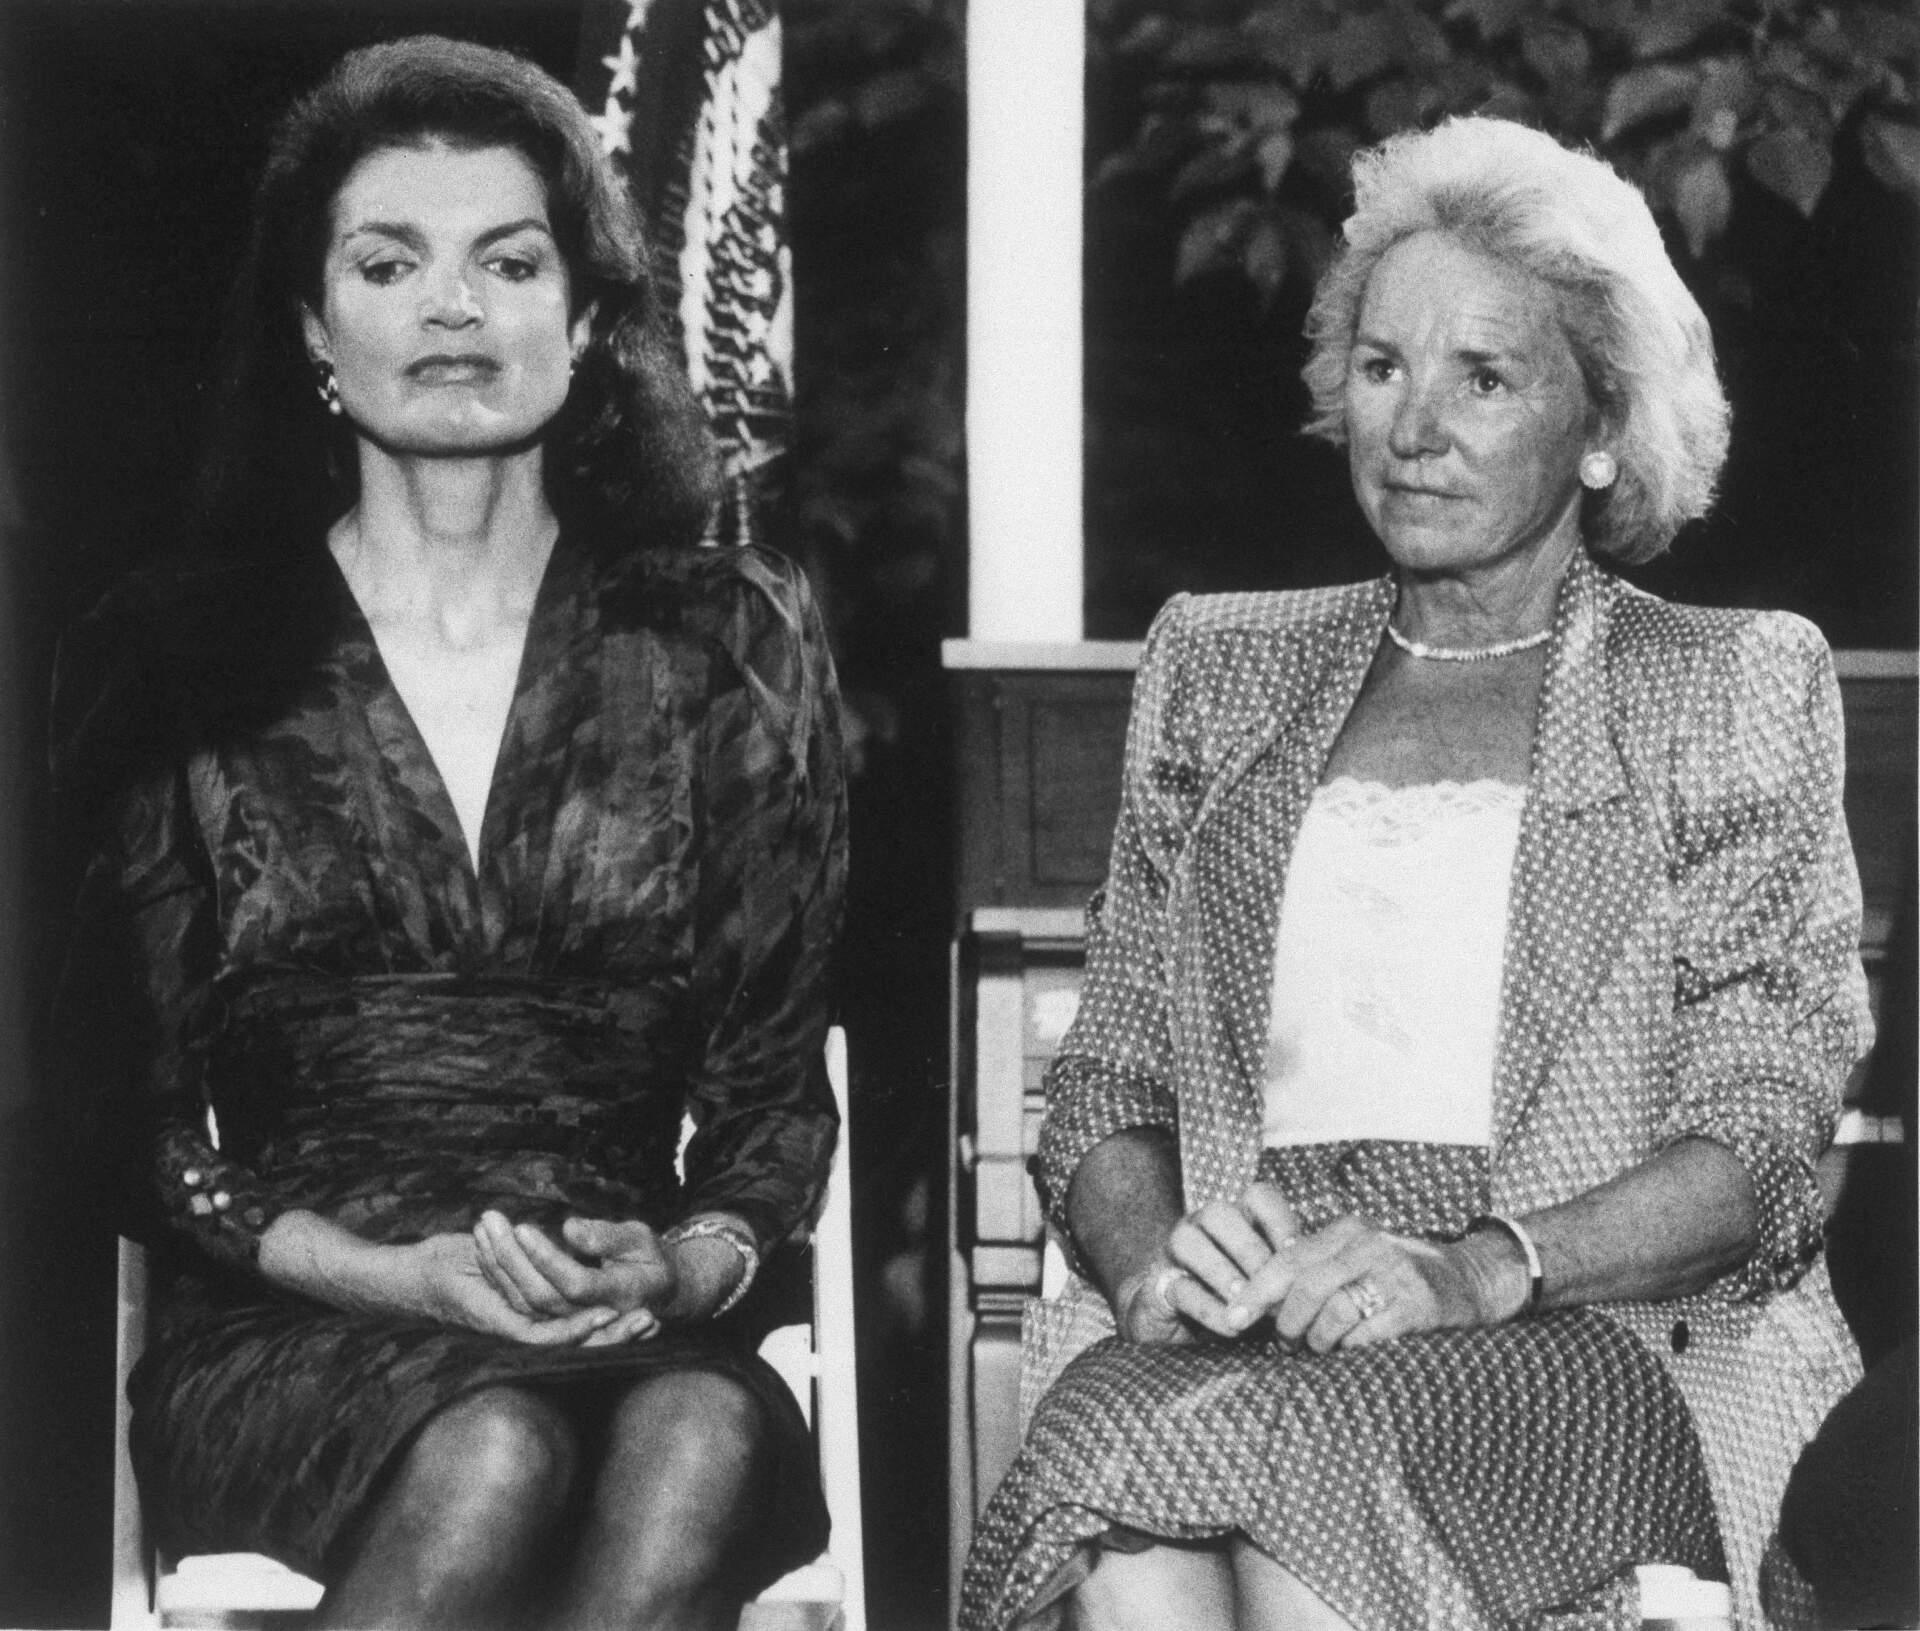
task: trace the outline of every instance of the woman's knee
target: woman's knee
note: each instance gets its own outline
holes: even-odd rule
[[[408,1455],[404,1477],[435,1492],[451,1512],[482,1509],[508,1521],[547,1522],[562,1509],[570,1497],[578,1471],[579,1448],[574,1430],[557,1405],[534,1393],[511,1387],[495,1387],[475,1393],[442,1408],[422,1429]]]
[[[769,1432],[763,1405],[747,1387],[729,1376],[688,1370],[651,1378],[629,1390],[614,1413],[613,1438],[615,1449],[631,1447],[653,1459],[703,1471],[710,1478],[724,1480],[748,1476],[765,1451]]]
[[[577,1555],[564,1623],[603,1626],[723,1622],[737,1605],[737,1548],[760,1516],[767,1478],[763,1459],[768,1434],[761,1405],[747,1389],[725,1377],[689,1371],[653,1377],[632,1386],[613,1411],[606,1462],[600,1470],[592,1504],[592,1517]]]
[[[1232,1574],[1226,1550],[1220,1546],[1159,1544],[1140,1551],[1098,1550],[1092,1570],[1071,1598],[1068,1622],[1074,1631],[1230,1631],[1236,1624]]]

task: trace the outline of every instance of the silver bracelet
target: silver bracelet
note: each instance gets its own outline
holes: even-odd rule
[[[672,1245],[691,1239],[719,1239],[732,1247],[742,1260],[742,1274],[723,1301],[715,1308],[711,1317],[717,1318],[727,1313],[745,1297],[755,1278],[760,1262],[760,1255],[753,1237],[744,1225],[730,1218],[716,1215],[704,1215],[687,1220],[668,1229],[661,1238]]]
[[[1474,1218],[1469,1223],[1465,1232],[1470,1234],[1492,1228],[1501,1229],[1516,1242],[1522,1252],[1529,1278],[1528,1297],[1519,1311],[1522,1315],[1533,1312],[1539,1308],[1544,1292],[1544,1272],[1537,1246],[1528,1232],[1518,1221],[1504,1214],[1489,1213]]]

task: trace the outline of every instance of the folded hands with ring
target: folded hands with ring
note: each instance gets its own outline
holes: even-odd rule
[[[1337,1218],[1315,1233],[1305,1233],[1284,1197],[1274,1186],[1256,1182],[1235,1201],[1215,1201],[1199,1207],[1174,1227],[1148,1293],[1189,1326],[1223,1339],[1269,1334],[1282,1345],[1322,1352],[1365,1345],[1437,1326],[1477,1323],[1471,1296],[1446,1247],[1391,1234],[1357,1214]]]

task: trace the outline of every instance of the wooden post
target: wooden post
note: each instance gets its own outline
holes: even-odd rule
[[[973,639],[1076,640],[1083,634],[1082,507],[1082,205],[1085,20],[1081,0],[970,0],[967,29],[969,174],[968,307],[969,634]]]

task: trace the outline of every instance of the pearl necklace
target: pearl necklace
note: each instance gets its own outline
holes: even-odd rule
[[[1539,647],[1550,639],[1552,631],[1550,627],[1532,635],[1481,647],[1450,647],[1429,645],[1406,637],[1388,620],[1385,631],[1393,643],[1406,653],[1417,658],[1453,662],[1478,662],[1494,660]]]

